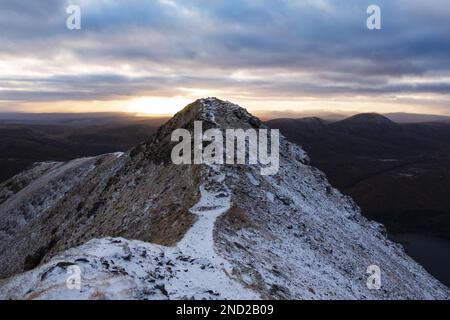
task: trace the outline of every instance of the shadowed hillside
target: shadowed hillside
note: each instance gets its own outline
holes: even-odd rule
[[[309,154],[314,165],[325,171],[333,185],[354,198],[361,207],[364,214],[387,225],[390,230],[395,232],[410,231],[422,231],[431,232],[450,237],[450,198],[448,192],[450,185],[450,124],[442,123],[428,123],[398,124],[384,116],[376,114],[359,114],[338,122],[328,123],[318,118],[286,119],[279,119],[267,121],[271,127],[278,128],[291,140],[303,146]]]

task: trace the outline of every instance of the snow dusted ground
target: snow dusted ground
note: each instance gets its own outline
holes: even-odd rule
[[[8,199],[2,203],[2,209],[0,212],[0,220],[7,224],[8,228],[0,230],[0,241],[4,242],[7,237],[27,224],[30,220],[38,218],[40,214],[53,206],[75,185],[95,169],[95,157],[87,157],[73,160],[66,163],[53,162],[51,163],[42,163],[37,167],[43,167],[52,166],[50,170],[45,171],[39,178],[32,181],[21,190],[17,195],[11,194]],[[67,176],[72,177],[69,181],[63,178]],[[17,178],[26,178],[20,176]]]
[[[216,254],[214,246],[213,232],[216,219],[230,208],[230,194],[222,183],[224,176],[211,167],[209,180],[200,186],[201,196],[199,202],[189,210],[198,216],[198,220],[175,247],[168,247],[139,241],[120,238],[112,238],[94,239],[79,247],[71,249],[53,258],[47,263],[34,270],[14,277],[4,284],[0,284],[0,299],[256,299],[261,298],[258,294],[243,286],[233,275],[232,267],[227,261]],[[81,271],[81,289],[70,289],[65,282],[71,275],[69,266],[77,265]]]
[[[177,248],[161,246],[145,242],[120,238],[105,238],[92,240],[81,246],[70,249],[32,271],[13,277],[5,283],[0,285],[0,299],[156,299],[229,299],[234,298],[251,299],[259,298],[256,294],[244,289],[224,273],[223,266],[215,264],[216,260],[186,255]],[[77,265],[81,271],[81,289],[71,289],[65,284],[71,275],[69,266]]]
[[[213,235],[216,219],[230,208],[230,195],[228,190],[222,183],[225,177],[223,174],[210,166],[210,175],[208,183],[201,185],[200,189],[201,193],[200,200],[190,211],[198,216],[198,221],[188,231],[184,237],[177,246],[184,254],[204,262],[211,267],[207,272],[197,269],[191,269],[188,271],[187,278],[192,278],[194,281],[189,280],[188,287],[208,287],[215,292],[220,293],[221,298],[230,299],[258,299],[259,295],[244,287],[239,283],[237,279],[233,279],[233,272],[231,264],[216,253]]]
[[[241,209],[243,225],[236,224],[233,220],[221,219],[217,227],[218,253],[233,264],[246,284],[266,298],[291,299],[450,299],[449,290],[430,275],[406,254],[401,246],[388,240],[381,225],[363,218],[354,202],[329,185],[323,173],[305,163],[307,158],[302,150],[283,140],[281,147],[280,172],[273,176],[260,176],[258,167],[246,167],[243,171],[230,167],[224,168],[233,198],[233,204]],[[380,290],[368,290],[367,285],[367,268],[372,265],[380,266],[382,286]]]

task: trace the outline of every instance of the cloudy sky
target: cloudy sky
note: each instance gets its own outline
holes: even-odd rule
[[[450,114],[450,8],[448,0],[186,0],[179,1],[168,0],[0,0],[0,111],[66,112],[103,111],[124,111],[171,114],[196,97],[215,96],[236,102],[251,110],[344,110],[389,112],[393,111]],[[66,25],[66,8],[70,3],[81,7],[82,30],[67,30]],[[382,30],[367,30],[367,7],[372,4],[381,6]]]

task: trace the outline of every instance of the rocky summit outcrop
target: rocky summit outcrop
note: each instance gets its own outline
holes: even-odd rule
[[[259,120],[237,105],[213,98],[197,100],[178,113],[148,141],[123,154],[112,154],[74,160],[66,163],[42,163],[0,185],[0,278],[0,298],[27,299],[185,299],[273,299],[449,299],[450,291],[404,253],[402,247],[388,240],[381,225],[364,219],[353,201],[329,185],[323,173],[308,165],[308,158],[302,149],[280,137],[280,170],[273,176],[260,175],[260,165],[176,165],[171,162],[171,134],[174,129],[183,128],[192,131],[196,120],[203,120],[204,129],[213,128],[266,128]],[[381,290],[369,290],[366,285],[367,269],[372,264],[381,268]],[[69,266],[78,266],[81,271],[81,289],[66,287]]]

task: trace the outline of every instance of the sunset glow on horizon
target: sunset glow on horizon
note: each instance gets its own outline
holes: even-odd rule
[[[236,103],[252,111],[272,111],[289,110],[296,112],[311,110],[335,112],[402,112],[450,115],[450,69],[448,32],[450,9],[445,0],[430,0],[425,4],[419,0],[378,1],[383,13],[383,29],[374,31],[366,29],[366,11],[369,1],[280,1],[275,5],[269,1],[217,1],[205,3],[194,0],[180,1],[99,1],[76,0],[70,1],[48,0],[25,4],[28,9],[24,11],[21,1],[4,0],[0,6],[0,22],[2,26],[0,56],[0,112],[128,112],[143,115],[172,115],[197,98],[213,96]],[[65,8],[68,3],[80,5],[82,24],[81,30],[67,30],[66,25],[67,14]],[[426,22],[427,29],[420,28]]]

